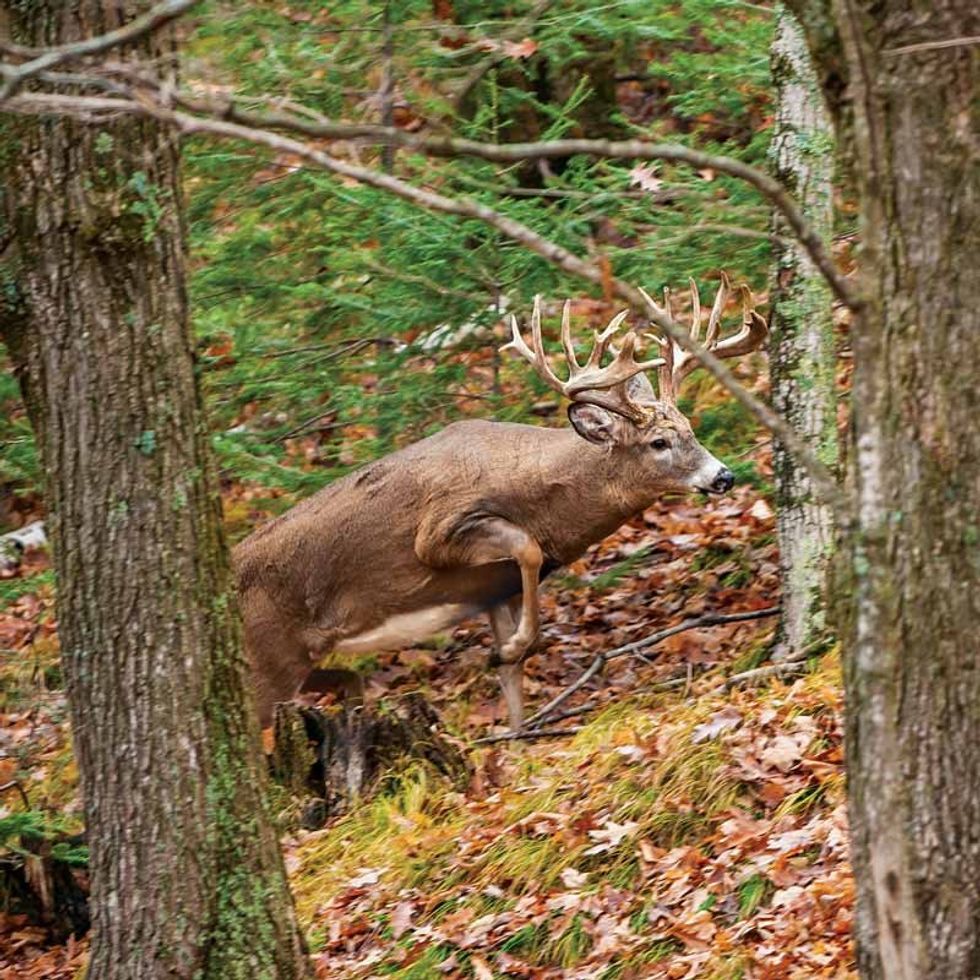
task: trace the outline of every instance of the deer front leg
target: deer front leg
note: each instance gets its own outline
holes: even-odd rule
[[[499,661],[498,676],[507,707],[509,724],[513,732],[519,731],[523,725],[524,713],[523,680],[523,659],[509,663],[502,660],[500,652],[517,631],[522,601],[521,597],[517,597],[490,609],[488,615],[495,642],[496,657]]]
[[[504,664],[519,663],[537,637],[539,625],[538,586],[543,556],[540,546],[526,531],[502,519],[493,519],[485,522],[470,540],[466,563],[476,565],[509,560],[515,561],[520,569],[521,581],[520,616],[512,635],[501,644],[498,651],[499,661]]]
[[[523,718],[521,661],[537,637],[539,626],[538,587],[543,555],[540,546],[526,531],[502,518],[481,516],[464,520],[454,519],[454,528],[447,533],[440,529],[425,528],[416,539],[416,553],[422,562],[435,567],[476,566],[511,560],[518,565],[521,577],[521,595],[489,611],[497,642],[495,661],[500,669],[501,682],[507,702],[512,727],[519,728]]]

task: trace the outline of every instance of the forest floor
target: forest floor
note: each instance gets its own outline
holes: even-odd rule
[[[472,747],[474,776],[466,788],[453,788],[420,766],[392,776],[385,791],[316,831],[297,831],[288,806],[283,811],[287,863],[319,978],[641,978],[841,978],[853,976],[851,937],[853,884],[847,858],[839,663],[835,649],[820,652],[791,673],[752,683],[727,684],[728,678],[761,665],[769,654],[775,621],[768,619],[683,631],[635,656],[619,657],[565,705],[595,708],[560,721],[569,731],[561,737]],[[779,582],[772,512],[758,492],[744,486],[729,498],[659,503],[549,581],[543,596],[543,638],[528,666],[528,704],[537,708],[576,679],[597,655],[704,613],[759,610],[778,603]],[[0,582],[0,785],[5,823],[28,806],[58,832],[81,828],[46,556],[29,555],[18,578]],[[383,698],[421,689],[462,744],[505,729],[495,677],[484,668],[491,637],[485,624],[471,622],[430,646],[370,658],[369,698]],[[48,930],[20,915],[0,915],[0,978],[69,978],[85,964],[86,940],[53,943]],[[225,502],[232,523],[256,524],[263,517],[258,495],[236,486]]]

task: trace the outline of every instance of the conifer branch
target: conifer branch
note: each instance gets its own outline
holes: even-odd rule
[[[175,109],[142,87],[118,98],[25,94],[10,100],[6,107],[21,111],[83,112],[91,110],[133,112],[150,116],[186,135],[204,134],[256,144],[303,159],[320,169],[391,194],[428,210],[473,219],[493,228],[570,275],[609,289],[641,316],[650,321],[687,351],[792,453],[808,473],[818,494],[834,509],[841,527],[850,524],[851,503],[830,471],[790,424],[737,381],[727,365],[690,336],[686,329],[653,304],[636,288],[510,217],[470,198],[451,198],[381,171],[342,160],[298,139],[236,119],[269,118],[272,126],[306,131],[321,124],[291,117],[289,126],[273,117],[244,113],[228,104],[218,118]],[[511,161],[540,155],[557,156],[579,153],[600,153],[600,147],[611,148],[610,155],[627,155],[625,147],[647,159],[671,159],[740,174],[749,173],[753,184],[775,185],[774,203],[782,202],[782,209],[797,236],[810,235],[814,262],[824,243],[807,224],[792,200],[775,179],[736,160],[704,154],[684,147],[629,141],[615,144],[605,140],[559,140],[548,143],[486,145],[469,140],[427,139],[415,147],[440,155],[464,153]],[[330,133],[349,130],[397,133],[405,145],[412,145],[410,135],[383,127],[349,127],[344,124],[331,124]],[[178,95],[173,101],[199,109],[201,104]]]

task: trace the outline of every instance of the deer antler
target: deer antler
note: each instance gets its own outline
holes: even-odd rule
[[[742,303],[742,323],[738,333],[720,340],[720,322],[732,285],[727,275],[722,273],[721,282],[709,315],[703,347],[719,358],[739,357],[759,348],[768,337],[768,326],[764,318],[755,311],[750,290],[744,283],[738,287]],[[698,358],[670,338],[658,338],[663,354],[659,368],[660,400],[674,402],[681,381],[698,365]],[[689,279],[692,306],[690,335],[695,340],[700,340],[701,320],[701,303],[697,285],[693,279]],[[645,291],[639,290],[653,307],[673,320],[669,289],[664,288],[664,307],[659,307]]]
[[[597,405],[623,416],[640,425],[648,421],[649,411],[629,397],[626,382],[639,373],[663,365],[663,357],[638,362],[633,355],[638,336],[634,330],[625,334],[618,349],[610,344],[627,314],[627,310],[617,314],[603,331],[594,331],[594,344],[587,360],[581,365],[577,359],[571,337],[570,301],[564,303],[561,327],[561,341],[570,374],[564,382],[553,371],[544,352],[541,330],[540,297],[535,297],[531,321],[531,348],[521,334],[516,317],[511,316],[512,338],[501,350],[512,349],[533,365],[537,373],[552,389],[574,401]],[[607,351],[613,352],[613,360],[604,367],[600,364]]]

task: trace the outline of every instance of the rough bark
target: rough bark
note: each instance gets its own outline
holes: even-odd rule
[[[152,122],[122,119],[97,129],[68,119],[6,120],[3,135],[3,221],[13,241],[3,261],[4,292],[0,328],[15,363],[42,455],[58,589],[59,631],[85,808],[90,857],[93,942],[88,975],[93,978],[289,978],[307,975],[308,967],[265,797],[266,778],[254,713],[247,705],[246,674],[194,364],[186,298],[177,149],[173,138]],[[32,46],[54,45],[111,29],[140,10],[142,5],[46,0],[8,7],[14,39]],[[165,58],[168,44],[158,40],[143,47]]]
[[[774,407],[814,449],[823,463],[833,469],[837,459],[832,304],[830,289],[801,245],[793,241],[785,219],[776,211],[773,218],[774,230],[786,244],[776,244],[771,325],[770,366]],[[832,182],[834,146],[831,125],[801,29],[793,14],[781,7],[771,51],[771,64],[777,102],[771,163],[775,175],[796,198],[812,227],[828,242],[833,226]],[[777,499],[777,523],[783,579],[782,610],[775,659],[797,656],[825,632],[825,574],[833,540],[831,507],[818,501],[806,471],[777,438],[774,447],[774,469]]]
[[[852,328],[855,363],[853,397],[857,514],[851,538],[851,580],[840,599],[847,621],[848,770],[854,865],[858,884],[857,947],[862,976],[892,980],[928,977],[956,980],[980,976],[980,673],[977,662],[977,623],[980,618],[980,399],[977,386],[980,370],[980,46],[898,48],[980,36],[980,9],[973,0],[941,0],[916,6],[902,0],[840,0],[832,9],[850,82],[850,115],[855,149],[853,174],[860,201],[864,309]]]

